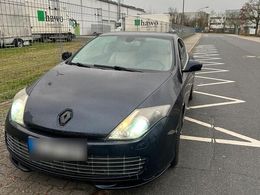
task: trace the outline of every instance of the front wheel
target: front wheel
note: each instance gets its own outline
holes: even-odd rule
[[[179,151],[180,139],[181,131],[183,126],[184,114],[184,109],[183,112],[180,118],[179,125],[178,129],[176,133],[175,145],[174,150],[175,150],[174,152],[175,154],[174,158],[171,163],[170,167],[174,168],[178,163],[179,159]]]
[[[178,164],[179,158],[179,151],[180,139],[180,135],[178,132],[176,136],[175,147],[175,156],[171,163],[171,167],[173,168]]]

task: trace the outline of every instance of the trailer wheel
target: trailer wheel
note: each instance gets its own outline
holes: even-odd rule
[[[69,34],[66,39],[67,42],[71,42],[73,38],[72,39],[72,35]]]
[[[16,39],[15,42],[15,47],[22,48],[24,45],[24,41],[21,39]]]

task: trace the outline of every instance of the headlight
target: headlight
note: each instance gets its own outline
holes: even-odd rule
[[[170,105],[163,105],[165,106],[161,106],[145,108],[137,109],[133,112],[116,127],[109,136],[108,139],[111,140],[129,140],[136,139],[140,137],[146,133],[151,127],[161,119],[166,116],[170,108]]]
[[[11,120],[21,125],[24,125],[24,119],[23,121],[25,107],[28,97],[28,96],[25,89],[23,89],[15,95],[12,105],[11,110]]]

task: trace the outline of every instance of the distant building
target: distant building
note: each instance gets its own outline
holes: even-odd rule
[[[225,14],[221,13],[217,13],[219,14],[214,14],[213,16],[212,13],[209,17],[208,25],[209,29],[209,32],[220,33],[224,33],[225,23]]]
[[[255,33],[256,24],[255,24],[251,22],[245,22],[241,20],[240,15],[240,11],[239,9],[235,9],[233,10],[226,10],[224,13],[212,14],[209,16],[209,23],[208,21],[209,28],[209,32],[220,33],[243,34],[248,35],[254,35]]]

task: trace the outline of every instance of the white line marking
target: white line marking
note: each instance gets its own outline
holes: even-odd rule
[[[215,62],[201,61],[200,61],[203,65],[203,67],[214,66],[223,65],[226,63],[222,63],[218,62],[220,63]]]
[[[252,56],[248,55],[244,57],[248,58],[256,58],[256,56]]]
[[[199,137],[191,136],[181,135],[181,139],[186,140],[196,141],[205,142],[211,143],[212,142],[212,138],[207,138]]]
[[[255,147],[260,148],[260,142],[258,143],[252,143],[237,141],[229,140],[219,139],[215,139],[216,143],[225,144],[237,145],[242,146]]]
[[[201,84],[197,85],[198,87],[207,86],[217,85],[224,84],[233,83],[236,81],[226,81],[224,82],[219,82],[213,83]]]
[[[206,56],[204,57],[209,56],[219,56],[219,53],[216,51],[208,52],[206,53],[202,51],[199,51],[195,52],[192,54],[198,56],[198,59],[201,55],[203,57]]]
[[[196,77],[196,78],[205,79],[219,81],[221,82],[209,83],[196,85],[199,87],[206,86],[218,85],[223,84],[234,83],[235,81],[221,79],[209,77],[197,76]]]
[[[204,60],[208,60],[206,61],[211,60],[220,60],[223,58],[210,57],[212,58],[206,57],[201,57],[203,56],[198,57],[197,55],[197,60],[201,61]],[[196,57],[195,55],[194,57]]]
[[[181,139],[187,140],[204,142],[213,143],[227,144],[232,145],[236,145],[254,147],[260,147],[260,141],[249,137],[223,128],[219,127],[213,127],[211,124],[188,117],[185,117],[185,120],[210,128],[214,128],[214,130],[221,132],[246,141],[240,141],[221,139],[209,138],[190,136],[183,135],[182,134]]]
[[[215,97],[228,100],[233,101],[240,101],[240,100],[233,98],[223,96],[219,95],[212,94],[198,91],[194,91],[194,93],[200,94],[208,96]]]
[[[210,138],[200,137],[181,135],[181,139],[186,140],[197,141],[201,142],[214,143],[234,145],[253,147],[260,148],[260,141],[238,133],[219,127],[215,127],[211,124],[188,117],[185,117],[185,120],[198,124],[203,126],[232,136],[246,141],[240,141],[221,139]],[[216,85],[230,83],[234,83],[235,81],[228,80],[209,77],[197,76],[197,75],[202,74],[206,74],[223,72],[227,72],[230,70],[211,68],[204,68],[207,66],[222,65],[225,63],[217,62],[212,62],[212,60],[219,60],[222,58],[212,57],[213,56],[217,56],[220,54],[214,53],[208,54],[208,52],[218,52],[213,45],[201,45],[196,48],[197,53],[195,55],[196,59],[205,64],[203,70],[210,70],[202,72],[196,74],[196,77],[202,79],[214,80],[220,82],[209,83],[196,85],[200,87],[203,86]],[[244,103],[245,101],[233,98],[202,92],[194,91],[194,93],[222,99],[230,101],[228,102],[217,103],[192,106],[187,109],[205,108],[208,107],[220,106],[232,104]],[[252,58],[257,56],[246,56]]]
[[[251,142],[259,142],[260,144],[260,141],[249,137],[244,135],[239,134],[230,130],[225,129],[220,127],[214,127],[214,129],[218,131],[232,136],[237,138],[245,140]],[[204,122],[199,120],[188,117],[185,117],[185,121],[186,119],[187,121],[195,123],[208,128],[213,128],[213,126],[211,124],[207,123]]]
[[[222,144],[233,145],[244,146],[251,147],[260,148],[260,143],[255,143],[247,142],[237,141],[221,139],[217,139],[207,138],[199,137],[189,136],[181,135],[181,139],[184,140],[194,141],[210,143],[215,143]]]
[[[197,55],[195,54],[204,55],[217,54],[218,54],[218,51],[216,50],[207,50],[209,51],[201,50],[194,50],[196,51],[192,54],[194,54]]]
[[[209,104],[201,105],[188,107],[188,109],[196,109],[203,108],[214,107],[228,105],[243,103],[245,102],[241,101],[232,101],[230,102],[217,103]]]
[[[200,72],[196,73],[196,75],[209,74],[216,73],[225,72],[229,72],[229,70],[221,69],[215,69],[203,68],[203,70],[211,70],[213,71],[208,71]]]
[[[237,104],[241,103],[245,103],[245,101],[233,98],[217,95],[203,92],[195,91],[193,92],[195,93],[208,96],[219,98],[227,100],[229,100],[229,102],[214,103],[210,104],[205,104],[201,105],[193,106],[188,107],[187,109],[195,109],[204,108],[213,107],[226,105]]]
[[[200,76],[196,76],[194,77],[204,79],[213,80],[226,82],[227,81],[232,81],[230,80],[221,79],[217,78],[209,77]],[[233,82],[235,82],[234,80]]]
[[[214,127],[214,129],[220,132],[231,135],[232,136],[245,140],[251,142],[259,142],[258,140],[245,136],[229,130],[219,127]]]

